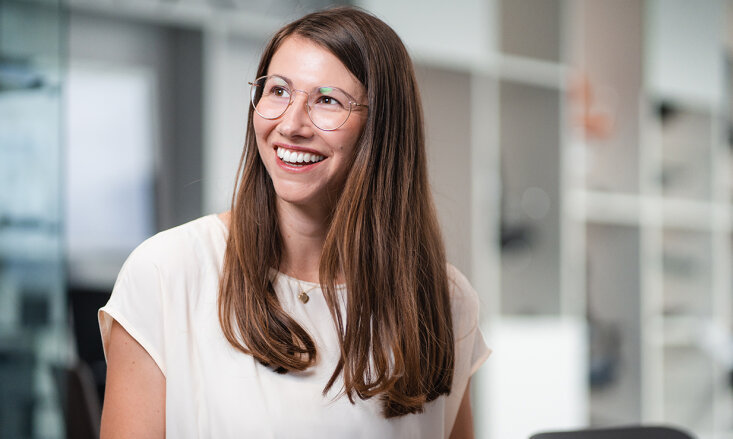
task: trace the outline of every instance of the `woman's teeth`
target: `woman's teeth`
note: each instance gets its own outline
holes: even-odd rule
[[[305,153],[278,147],[277,150],[277,156],[285,162],[289,164],[295,165],[304,164],[300,166],[307,164],[320,162],[325,159],[325,156],[309,153]]]

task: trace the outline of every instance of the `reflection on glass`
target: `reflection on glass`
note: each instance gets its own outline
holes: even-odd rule
[[[701,319],[712,316],[712,244],[709,232],[697,232],[668,229],[663,232],[662,263],[664,272],[663,282],[664,292],[663,313],[667,318],[686,317]]]
[[[660,181],[663,192],[665,196],[703,200],[712,200],[712,165],[710,158],[712,151],[713,125],[709,112],[688,108],[670,101],[661,101],[657,107],[657,115],[661,124],[662,157]]]

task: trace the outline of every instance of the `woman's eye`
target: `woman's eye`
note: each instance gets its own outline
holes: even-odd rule
[[[276,86],[271,88],[270,93],[272,95],[278,97],[288,97],[289,95],[289,91],[285,88]]]
[[[320,97],[319,97],[316,103],[320,104],[329,105],[340,105],[340,103],[338,100],[331,96],[322,96]]]

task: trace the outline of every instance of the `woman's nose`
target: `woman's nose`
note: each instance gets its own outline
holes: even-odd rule
[[[308,137],[313,131],[313,126],[307,111],[307,105],[308,95],[304,92],[293,90],[292,100],[287,109],[281,118],[278,128],[282,135],[290,137],[298,136],[303,137]]]

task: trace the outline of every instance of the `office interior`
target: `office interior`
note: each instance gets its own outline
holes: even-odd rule
[[[733,46],[733,2],[721,0],[507,0],[415,1],[360,0],[352,3],[380,16],[400,34],[414,58],[424,108],[431,181],[450,261],[466,274],[481,297],[481,329],[494,353],[472,380],[473,414],[477,438],[524,438],[541,431],[635,424],[679,426],[701,438],[733,438],[733,183],[731,97]],[[97,437],[105,370],[95,311],[107,300],[122,263],[135,246],[157,232],[229,207],[249,109],[248,86],[265,42],[279,26],[310,11],[334,4],[324,0],[0,0],[0,438]]]

